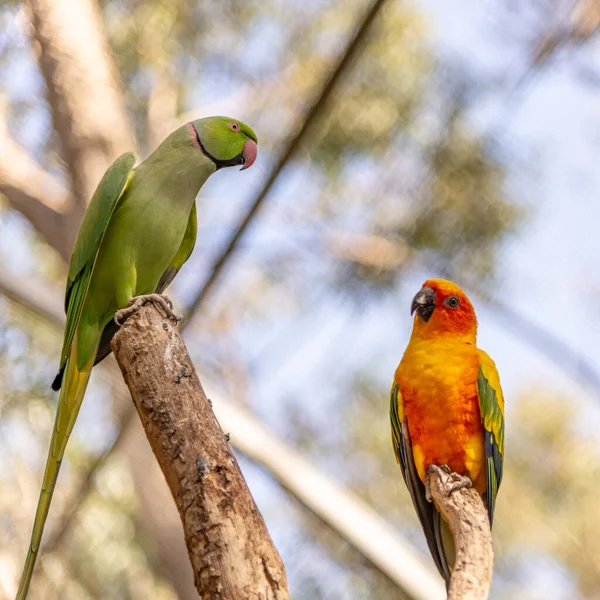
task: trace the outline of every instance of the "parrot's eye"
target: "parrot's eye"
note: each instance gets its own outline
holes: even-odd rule
[[[240,125],[236,122],[230,122],[229,125],[230,130],[233,132],[239,132],[240,130]]]
[[[459,304],[460,304],[459,299],[455,296],[449,296],[444,302],[444,304],[448,307],[452,309],[454,309],[458,308]]]

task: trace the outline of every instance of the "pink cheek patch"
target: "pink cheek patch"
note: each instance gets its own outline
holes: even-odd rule
[[[202,147],[199,142],[198,135],[192,123],[187,123],[187,127],[191,137],[194,145],[198,150],[203,151]]]

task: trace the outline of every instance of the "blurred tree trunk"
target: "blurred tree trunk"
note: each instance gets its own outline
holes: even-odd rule
[[[59,137],[67,167],[72,181],[73,201],[78,218],[92,195],[99,180],[109,164],[121,153],[135,149],[134,135],[126,110],[124,95],[103,34],[103,28],[96,4],[93,0],[27,0],[31,14],[33,45],[36,50],[39,66],[47,87],[47,99],[51,109],[54,128]]]
[[[0,148],[13,158],[10,165],[0,167],[0,191],[4,193],[13,207],[23,213],[50,245],[68,261],[76,232],[85,207],[105,169],[120,153],[137,148],[134,135],[126,109],[124,95],[103,32],[103,27],[96,3],[92,0],[27,0],[32,26],[31,35],[41,73],[44,78],[55,131],[58,135],[71,181],[71,194],[66,190],[12,139],[0,120]],[[152,538],[166,577],[183,600],[198,598],[181,530],[181,524],[165,483],[145,439],[140,435],[141,427],[137,425],[124,441],[123,452],[127,456],[140,498],[140,525],[148,538]]]

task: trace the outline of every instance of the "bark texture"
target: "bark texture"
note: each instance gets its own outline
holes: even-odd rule
[[[448,600],[484,600],[488,598],[492,580],[494,559],[491,530],[486,509],[478,493],[473,488],[465,488],[449,493],[456,480],[439,468],[428,473],[431,493],[436,505],[448,523],[453,534],[456,551],[456,558],[448,593]]]
[[[141,419],[146,434],[164,474],[179,511],[197,588],[203,600],[289,600],[284,566],[248,489],[229,444],[215,417],[175,324],[162,316],[153,306],[146,306],[129,319],[113,339],[112,347]]]

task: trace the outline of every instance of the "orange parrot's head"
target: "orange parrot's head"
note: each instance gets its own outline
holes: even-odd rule
[[[415,295],[411,305],[411,315],[415,314],[413,330],[413,334],[423,338],[436,337],[443,334],[450,334],[460,336],[471,336],[475,339],[477,327],[477,322],[473,306],[465,294],[457,285],[450,281],[442,279],[431,279],[424,282],[420,291]]]

